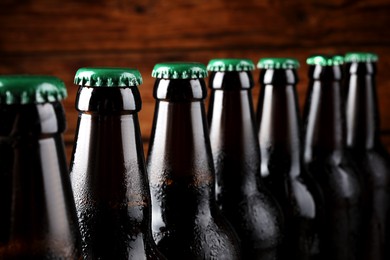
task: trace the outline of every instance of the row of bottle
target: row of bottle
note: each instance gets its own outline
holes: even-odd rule
[[[385,249],[388,242],[390,159],[380,142],[375,84],[376,56],[369,53],[353,53],[346,56],[346,77],[342,85],[342,65],[344,58],[340,56],[313,56],[308,59],[310,83],[304,114],[304,129],[301,141],[301,127],[296,91],[298,62],[293,59],[272,58],[259,60],[261,89],[256,121],[252,101],[254,63],[244,59],[216,59],[209,62],[211,94],[207,120],[204,103],[207,93],[204,79],[207,75],[206,67],[198,63],[164,63],[156,65],[151,76],[156,78],[153,95],[156,100],[155,112],[147,160],[145,165],[137,113],[142,109],[138,87],[143,81],[136,69],[104,68],[83,68],[76,73],[75,84],[79,86],[76,103],[79,116],[69,176],[66,165],[62,137],[65,126],[65,116],[60,102],[66,95],[66,89],[61,81],[53,77],[22,76],[0,76],[0,206],[0,259],[211,259],[385,259]]]

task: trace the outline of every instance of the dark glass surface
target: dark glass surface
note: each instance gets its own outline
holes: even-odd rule
[[[22,105],[0,105],[0,205],[1,209],[0,220],[0,259],[79,259],[81,255],[80,239],[74,202],[66,164],[62,134],[65,128],[65,117],[62,105],[58,102],[50,103]]]
[[[305,127],[305,146],[304,159],[308,170],[319,184],[323,192],[325,217],[324,222],[324,232],[321,238],[321,249],[324,259],[357,259],[360,254],[359,240],[361,233],[363,198],[363,191],[356,167],[346,148],[345,141],[345,119],[343,105],[341,83],[342,74],[340,66],[309,66],[309,76],[310,80],[304,113]]]
[[[83,243],[83,254],[86,259],[164,259],[153,242],[150,226],[150,198],[137,112],[141,109],[141,101],[137,87],[122,88],[110,87],[80,87],[77,96],[76,107],[79,112],[79,118],[70,172]]]
[[[161,251],[170,259],[240,259],[240,254],[238,242],[234,232],[220,213],[215,202],[215,181],[213,164],[208,131],[203,100],[206,95],[205,83],[203,79],[184,80],[180,79],[171,80],[157,79],[154,89],[154,95],[156,102],[155,113],[147,163],[152,199],[152,227],[154,239]]]
[[[347,134],[347,145],[353,157],[358,165],[366,187],[366,198],[367,204],[365,208],[366,216],[364,230],[363,252],[364,259],[376,259],[381,260],[390,258],[390,157],[380,140],[380,129],[375,77],[376,71],[376,63],[346,63],[346,78],[345,82],[346,100]]]
[[[317,185],[306,171],[303,164],[300,137],[300,120],[298,110],[297,95],[295,85],[298,81],[296,71],[292,69],[262,69],[260,76],[261,89],[257,112],[259,130],[258,134],[260,145],[260,163],[261,175],[266,186],[276,198],[283,210],[285,222],[285,238],[283,251],[283,259],[312,259],[318,256],[319,252],[318,236],[319,236],[322,214],[321,209],[322,197]]]
[[[251,72],[213,72],[210,76],[210,81],[211,94],[208,113],[208,118],[210,130],[210,138],[216,174],[216,195],[217,203],[225,216],[233,226],[240,238],[243,259],[279,259],[282,240],[283,224],[282,212],[276,201],[265,187],[260,178],[260,161],[259,148],[255,124],[252,96],[253,79]]]

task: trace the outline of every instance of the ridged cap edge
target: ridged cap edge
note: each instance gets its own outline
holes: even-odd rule
[[[344,57],[340,55],[314,55],[307,58],[306,63],[309,65],[330,66],[338,66],[344,64]]]
[[[300,66],[299,61],[295,59],[291,58],[263,58],[258,61],[257,66],[260,69],[298,69]]]
[[[138,86],[142,84],[142,77],[140,73],[137,69],[127,68],[117,68],[99,67],[94,68],[81,68],[77,71],[73,82],[77,85],[95,87],[125,87]]]
[[[5,104],[9,105],[16,104],[36,104],[60,101],[67,97],[67,91],[64,82],[58,78],[53,76],[39,75],[2,75],[0,78],[0,104]]]
[[[255,66],[253,62],[249,59],[234,59],[228,58],[230,59],[214,59],[210,60],[207,66],[207,70],[217,72],[217,71],[221,72],[228,71],[251,71],[255,69]]]
[[[345,54],[345,62],[377,62],[378,60],[378,55],[374,53],[364,52],[351,52]]]
[[[195,62],[167,62],[165,63],[159,63],[154,66],[152,73],[152,77],[156,78],[167,79],[195,79],[204,78],[208,75],[206,67],[204,64]]]

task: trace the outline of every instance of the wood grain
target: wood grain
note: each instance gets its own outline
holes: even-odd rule
[[[0,45],[1,52],[20,53],[31,53],[72,51],[77,53],[85,51],[106,51],[115,52],[119,50],[135,51],[175,49],[188,50],[200,49],[209,50],[245,48],[266,48],[348,46],[360,46],[373,45],[388,46],[390,42],[390,35],[382,32],[386,25],[390,23],[390,1],[352,1],[346,0],[318,1],[248,0],[244,1],[222,0],[198,0],[176,1],[150,0],[72,1],[47,0],[19,1],[4,1],[0,5],[0,30],[2,35]]]

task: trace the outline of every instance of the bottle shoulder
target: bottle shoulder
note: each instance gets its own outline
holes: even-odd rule
[[[235,201],[233,200],[227,201],[221,205],[222,212],[233,226],[241,238],[246,241],[250,240],[256,244],[260,243],[263,248],[271,248],[280,243],[283,226],[283,217],[279,206],[276,201],[269,192],[260,191],[239,198]]]
[[[307,168],[309,172],[320,185],[325,198],[334,198],[335,201],[349,201],[351,205],[357,205],[362,196],[362,189],[361,170],[360,170],[350,154],[345,154],[341,156],[339,155],[320,160],[314,161],[307,164]]]
[[[164,176],[167,178],[159,179],[151,179],[150,187],[152,200],[152,228],[155,240],[165,256],[180,256],[186,259],[192,259],[200,254],[208,253],[211,248],[216,248],[222,254],[231,250],[235,251],[236,246],[235,236],[218,210],[214,198],[214,180],[200,180],[194,181],[187,178],[174,179]],[[218,248],[220,243],[224,244],[227,248],[222,247]],[[171,251],[176,249],[175,253]],[[192,251],[196,249],[200,251]],[[180,248],[179,253],[177,248]]]
[[[390,156],[384,147],[380,147],[376,149],[372,149],[364,151],[357,153],[352,153],[353,158],[361,173],[364,177],[367,182],[367,185],[381,189],[386,188],[390,186]]]
[[[298,167],[289,164],[286,166],[280,166],[279,164],[277,168],[262,171],[262,175],[265,186],[269,189],[285,212],[291,216],[307,219],[316,219],[319,214],[319,209],[322,202],[322,194],[317,184],[313,179],[311,175],[307,172],[302,163],[300,163]]]
[[[218,217],[213,214],[213,216],[200,216],[194,220],[193,224],[186,223],[184,226],[177,222],[171,225],[168,225],[163,228],[160,227],[153,232],[154,240],[161,251],[167,258],[175,258],[180,257],[183,259],[197,259],[200,257],[212,258],[213,256],[222,259],[240,259],[240,253],[238,241],[235,235],[230,227],[223,218]],[[152,229],[153,227],[153,218],[152,220]]]

